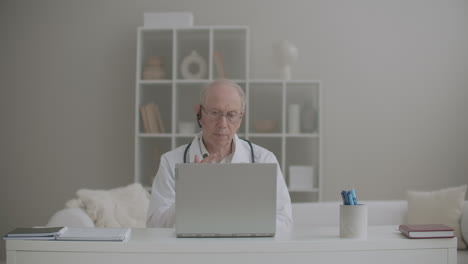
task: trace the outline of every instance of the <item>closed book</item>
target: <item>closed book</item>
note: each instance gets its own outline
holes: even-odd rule
[[[19,227],[7,233],[4,237],[4,239],[31,239],[48,240],[53,239],[66,231],[68,227],[37,227],[39,228],[31,227]]]
[[[151,131],[147,114],[146,107],[145,105],[142,105],[140,106],[141,118],[143,122],[143,127],[144,133],[151,133]]]
[[[131,228],[75,228],[71,227],[65,232],[56,238],[57,240],[66,241],[122,241],[126,242],[129,238],[131,233]]]
[[[154,103],[150,103],[146,105],[146,106],[148,121],[151,133],[160,133],[160,131],[157,119],[157,113],[155,109],[155,105]]]
[[[56,240],[56,236],[5,236],[1,239],[6,240]]]
[[[154,105],[154,111],[155,109],[157,123],[159,130],[159,132],[163,133],[165,132],[165,128],[163,123],[162,120],[161,113],[160,113],[158,105]]]
[[[446,225],[442,224],[416,224],[412,225],[400,225],[399,230],[402,234],[409,238],[450,238],[454,237],[454,229]]]
[[[214,51],[213,54],[213,56],[216,68],[217,76],[219,78],[226,78],[224,67],[224,65],[222,55],[219,51]]]

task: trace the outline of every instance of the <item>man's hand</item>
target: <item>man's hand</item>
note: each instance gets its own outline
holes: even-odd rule
[[[195,155],[194,159],[194,163],[215,163],[217,159],[217,154],[212,154],[206,157],[207,158],[201,159],[202,158],[198,155]]]

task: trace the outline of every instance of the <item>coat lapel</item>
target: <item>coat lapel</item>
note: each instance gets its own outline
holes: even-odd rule
[[[247,143],[246,143],[242,140],[236,135],[234,136],[235,150],[234,154],[232,158],[232,163],[251,163],[251,158],[250,147],[246,147]]]
[[[201,137],[201,133],[200,133],[193,139],[189,150],[188,152],[189,152],[187,159],[188,162],[193,163],[195,155],[198,155],[200,158],[201,156],[199,140],[199,137]]]

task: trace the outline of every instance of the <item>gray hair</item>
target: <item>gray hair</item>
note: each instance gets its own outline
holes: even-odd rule
[[[208,89],[208,88],[219,85],[224,85],[229,86],[235,88],[238,93],[241,100],[241,111],[245,112],[246,104],[246,96],[244,91],[238,84],[231,80],[227,79],[218,79],[211,82],[209,83],[201,89],[200,96],[200,104],[204,105],[206,101],[206,93]]]

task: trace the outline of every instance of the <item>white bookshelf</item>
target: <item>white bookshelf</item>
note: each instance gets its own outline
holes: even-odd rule
[[[311,166],[316,179],[315,186],[290,190],[293,201],[321,201],[321,189],[323,173],[321,164],[322,150],[321,115],[321,85],[319,81],[307,80],[286,81],[275,79],[251,79],[249,75],[249,63],[250,59],[249,48],[249,28],[244,26],[212,26],[202,27],[159,29],[138,28],[137,53],[135,119],[135,181],[150,187],[159,166],[159,156],[176,147],[190,142],[199,131],[192,107],[198,102],[200,88],[209,82],[219,77],[213,53],[218,51],[222,56],[226,77],[235,81],[246,91],[248,101],[246,114],[239,130],[238,135],[272,151],[278,159],[287,183],[290,184],[289,166],[294,165]],[[157,103],[165,129],[164,133],[145,133],[140,114],[140,104]],[[289,104],[300,104],[303,110],[314,109],[315,117],[301,125],[314,123],[313,127],[294,133],[288,133],[288,108]],[[194,49],[207,63],[207,74],[200,79],[184,79],[181,74],[180,66],[185,57],[191,54]],[[159,56],[166,74],[165,79],[151,80],[143,80],[142,75],[146,61],[151,56]],[[258,120],[274,120],[278,124],[269,131],[255,131],[255,125]],[[179,128],[180,121],[193,123],[195,127],[194,133],[180,133]]]

